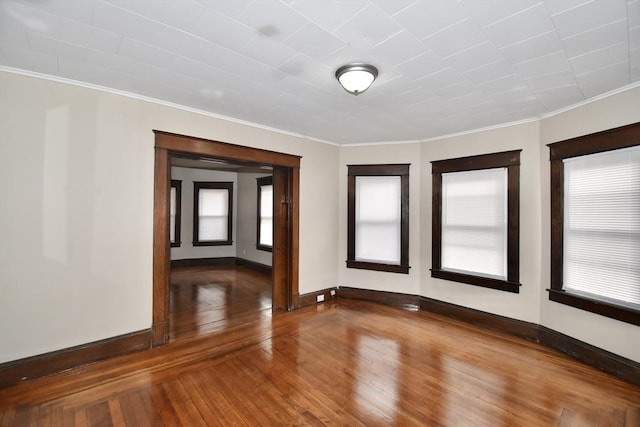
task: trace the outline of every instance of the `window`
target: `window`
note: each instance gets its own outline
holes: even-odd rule
[[[233,182],[194,182],[194,239],[193,246],[200,246],[227,245],[232,245],[232,204]]]
[[[181,181],[177,180],[171,180],[170,189],[170,247],[180,247],[181,243],[180,239],[181,221]]]
[[[395,164],[393,165],[348,165],[348,252],[347,267],[409,274],[408,242],[409,234],[409,186],[408,182],[409,164]]]
[[[550,300],[640,326],[640,123],[623,127],[550,144],[551,180],[551,287],[548,291]]]
[[[257,241],[256,248],[265,251],[272,251],[273,241],[273,193],[272,176],[257,178]]]
[[[519,180],[520,150],[451,159],[432,162],[432,277],[517,293],[519,289]]]

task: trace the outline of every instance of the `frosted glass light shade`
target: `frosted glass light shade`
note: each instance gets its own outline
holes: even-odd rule
[[[348,92],[357,95],[367,90],[371,85],[377,76],[378,72],[377,68],[368,64],[349,64],[339,68],[336,72],[336,77],[344,89]]]

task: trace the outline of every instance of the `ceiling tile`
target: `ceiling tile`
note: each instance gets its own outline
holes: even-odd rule
[[[485,35],[475,23],[469,19],[465,19],[454,24],[423,39],[423,42],[432,49],[444,57],[466,50],[481,43],[488,41]]]
[[[469,71],[462,73],[467,79],[477,84],[481,84],[506,77],[510,75],[515,74],[513,66],[505,60],[500,60]]]
[[[582,4],[579,6],[554,15],[552,17],[559,35],[563,38],[571,37],[583,32],[627,18],[627,7],[625,1],[615,0],[613,1],[594,1]]]
[[[277,0],[262,0],[251,2],[249,5],[237,19],[239,21],[252,28],[265,36],[279,40],[283,40],[300,29],[308,22],[304,17],[287,5]]]
[[[95,8],[94,25],[112,32],[116,32],[134,39],[150,44],[154,46],[194,58],[200,57],[207,50],[209,42],[168,26],[156,22],[110,4],[98,2]]]
[[[455,69],[460,72],[464,72],[469,70],[475,68],[492,63],[504,58],[504,55],[491,43],[486,41],[450,56],[445,57],[444,60]]]
[[[495,22],[506,19],[542,2],[539,0],[515,0],[505,1],[487,0],[483,1],[471,0],[461,0],[461,5],[475,21],[478,25],[483,27]]]
[[[37,34],[32,33],[28,33],[30,48],[37,52],[48,53],[56,56],[60,56],[80,61],[84,60],[86,57],[87,49],[86,47],[54,39]]]
[[[198,2],[203,4],[209,8],[221,13],[233,19],[237,19],[246,9],[251,2],[251,0],[235,0],[231,1],[211,0],[198,0]]]
[[[569,58],[575,57],[589,52],[595,50],[616,44],[622,42],[626,43],[628,38],[627,21],[623,19],[604,26],[580,33],[574,36],[565,38],[562,42]]]
[[[545,6],[548,10],[551,15],[554,15],[579,7],[584,4],[592,2],[594,0],[566,0],[556,1],[552,0],[545,2]]]
[[[550,31],[511,45],[502,47],[501,50],[508,60],[514,64],[534,59],[563,49],[562,42],[555,31]]]
[[[449,86],[460,83],[465,80],[461,75],[451,68],[449,68],[417,79],[417,82],[424,87],[433,90]]]
[[[302,53],[312,58],[320,59],[326,56],[346,45],[343,41],[313,23],[309,23],[285,40],[284,43],[298,52]]]
[[[584,100],[583,94],[577,84],[571,84],[565,86],[555,87],[551,89],[535,92],[536,98],[546,107],[553,110],[559,109],[569,105],[575,104]]]
[[[577,83],[574,74],[569,70],[563,70],[563,71],[536,76],[525,81],[530,89],[534,91],[540,91],[553,89],[559,87],[564,87],[578,84]]]
[[[275,68],[276,68],[294,57],[297,53],[295,50],[275,39],[264,36],[260,34],[256,34],[247,44],[238,50],[238,52],[251,58]]]
[[[401,31],[401,32],[379,44],[372,49],[372,52],[376,57],[385,58],[385,64],[388,66],[394,66],[400,64],[425,52],[428,50],[424,44],[407,31]]]
[[[21,69],[26,69],[37,72],[54,75],[58,75],[58,60],[56,56],[52,54],[33,51],[33,50],[10,46],[5,44],[0,41],[2,47],[3,55],[6,61],[4,65]]]
[[[624,62],[628,62],[628,51],[626,43],[620,43],[615,45],[606,47],[575,57],[569,59],[573,70],[578,75],[587,73],[607,66],[613,64]]]
[[[636,28],[640,27],[640,0],[627,0],[627,10],[628,28]]]
[[[422,39],[446,28],[451,25],[468,18],[466,13],[457,2],[447,1],[417,1],[394,15],[395,20],[419,38]]]
[[[578,82],[582,91],[586,98],[592,97],[620,87],[621,82],[625,82],[629,83],[629,62],[622,62],[624,63],[612,64],[597,70],[584,74],[575,76]]]
[[[78,0],[47,0],[49,1],[39,2],[38,7],[39,9],[53,14],[58,16],[65,17],[72,20],[90,24],[93,16],[94,1]]]
[[[370,3],[364,0],[336,1],[324,1],[320,2],[316,0],[297,0],[291,3],[291,7],[298,12],[327,31],[333,31],[345,22],[350,19]]]
[[[257,34],[257,31],[238,22],[212,9],[207,9],[202,15],[191,31],[193,34],[230,49],[239,49],[243,46]],[[228,36],[233,33],[233,37]]]
[[[402,31],[402,27],[387,14],[374,5],[370,5],[359,12],[344,24],[335,30],[334,34],[340,38],[345,42],[356,48],[369,49],[373,47],[394,35]]]
[[[177,28],[188,31],[193,28],[206,9],[204,5],[194,0],[169,1],[165,0],[162,3],[162,7],[158,7],[158,0],[103,0],[119,7],[147,17],[158,22]]]
[[[390,15],[394,15],[399,12],[416,2],[416,0],[373,0],[373,3]]]
[[[484,30],[489,37],[497,46],[502,47],[508,46],[520,41],[526,40],[554,30],[554,26],[545,8],[543,3],[539,3],[534,6],[507,18],[493,23],[485,27]]]
[[[169,66],[173,60],[174,55],[170,52],[156,47],[127,37],[123,37],[117,52],[118,54],[128,58],[148,64],[160,67],[169,67]]]
[[[440,55],[433,51],[427,51],[427,52],[398,65],[395,68],[404,75],[413,78],[419,78],[448,68],[451,66]]]
[[[570,65],[567,59],[564,51],[559,51],[530,60],[513,65],[519,75],[523,78],[527,79],[546,74],[570,70]]]

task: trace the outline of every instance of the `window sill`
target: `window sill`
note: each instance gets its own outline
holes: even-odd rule
[[[549,300],[570,306],[624,322],[640,326],[640,310],[636,310],[630,307],[628,307],[590,297],[569,292],[563,290],[547,289],[549,293]]]
[[[193,242],[193,246],[223,246],[227,246],[232,245],[233,242],[229,240],[225,241],[203,241]]]
[[[520,283],[511,282],[493,278],[473,275],[437,269],[430,269],[431,273],[431,277],[463,283],[483,287],[514,293],[519,293]]]
[[[256,249],[259,250],[268,252],[272,252],[273,249],[272,246],[260,245],[256,245]]]
[[[347,260],[346,263],[347,268],[351,268],[369,270],[388,272],[397,273],[408,274],[410,267],[401,265],[359,261]]]

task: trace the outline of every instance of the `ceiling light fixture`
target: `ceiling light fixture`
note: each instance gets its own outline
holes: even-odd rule
[[[335,76],[346,91],[354,95],[358,95],[367,90],[376,78],[378,74],[377,68],[370,64],[358,63],[353,63],[339,67],[336,72]]]

